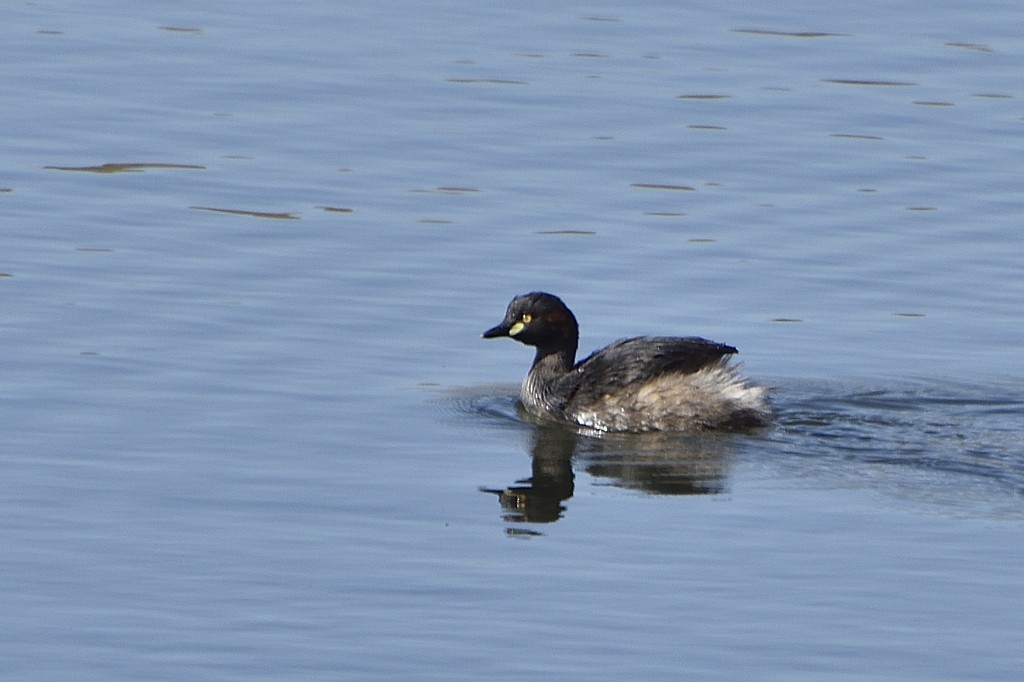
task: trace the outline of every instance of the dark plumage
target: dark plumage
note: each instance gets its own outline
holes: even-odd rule
[[[728,362],[728,356],[737,352],[734,347],[697,337],[641,337],[619,340],[574,364],[578,343],[578,325],[574,315],[558,297],[540,291],[514,297],[501,323],[483,333],[484,338],[508,336],[537,349],[533,364],[522,384],[521,399],[527,410],[536,415],[607,431],[694,430],[747,427],[767,424],[771,415],[766,388],[749,385]]]

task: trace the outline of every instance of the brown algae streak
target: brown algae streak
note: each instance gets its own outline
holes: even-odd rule
[[[733,29],[733,32],[748,34],[783,37],[806,38],[839,37],[848,37],[850,34],[814,31],[784,31],[767,29],[749,28],[741,28],[739,29]]]
[[[884,140],[885,138],[880,136],[867,134],[839,133],[833,133],[831,137],[847,139],[872,140]]]
[[[44,166],[44,169],[78,172],[107,173],[137,173],[152,169],[193,170],[205,170],[207,166],[188,164],[164,163],[108,163],[96,166]]]
[[[905,87],[916,86],[918,83],[901,81],[870,80],[852,79],[820,79],[826,83],[844,85],[874,86],[887,87]]]
[[[280,212],[266,212],[238,209],[223,208],[199,206],[191,206],[190,209],[217,213],[266,219],[298,220],[298,216],[292,213]]]
[[[542,235],[558,235],[581,236],[589,236],[596,235],[597,231],[577,229],[558,229],[556,230],[546,230],[536,231],[535,234]]]
[[[651,183],[632,183],[631,186],[636,188],[647,189],[683,191],[697,191],[693,186],[669,184]]]
[[[511,79],[485,78],[447,78],[446,82],[461,84],[483,84],[506,85],[527,85],[526,81]]]
[[[947,42],[943,45],[950,47],[974,51],[981,52],[993,52],[994,50],[987,44],[964,42]]]

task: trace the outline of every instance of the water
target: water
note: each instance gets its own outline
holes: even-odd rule
[[[821,6],[805,2],[723,9],[719,3],[543,4],[486,7],[454,0],[443,4],[179,3],[172,9],[117,2],[26,4],[6,10],[2,30],[4,150],[0,298],[3,317],[0,508],[0,667],[5,679],[625,679],[1016,680],[1023,665],[1020,568],[1024,553],[1024,489],[1019,162],[1024,145],[1019,10],[1012,2]],[[581,319],[583,353],[630,333],[699,334],[739,347],[746,373],[774,387],[779,423],[757,434],[591,438],[539,426],[517,414],[514,393],[531,355],[516,343],[479,340],[514,293],[543,288],[563,296]]]

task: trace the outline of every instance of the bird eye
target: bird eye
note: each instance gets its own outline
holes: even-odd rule
[[[532,314],[528,313],[524,313],[521,317],[521,321],[525,324],[529,324],[532,320]]]

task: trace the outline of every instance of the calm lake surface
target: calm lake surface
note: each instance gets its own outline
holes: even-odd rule
[[[3,344],[0,425],[0,673],[5,680],[524,680],[1019,680],[1024,666],[1024,235],[1024,40],[1020,2],[782,3],[431,3],[42,1],[6,7],[0,33],[3,68],[0,287]],[[539,289],[560,294],[580,318],[582,353],[635,333],[700,335],[739,347],[746,374],[775,388],[778,424],[751,434],[586,437],[521,418],[515,398],[532,353],[516,343],[480,340],[514,294]]]

